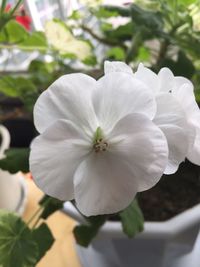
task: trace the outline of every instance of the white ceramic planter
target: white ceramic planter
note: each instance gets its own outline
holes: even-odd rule
[[[26,194],[26,188],[24,179],[22,175],[18,174],[12,175],[8,172],[0,169],[0,209],[2,209],[22,214],[25,206]],[[0,148],[0,159],[4,158],[4,153],[6,149],[8,149],[10,142],[10,136],[8,131],[4,126],[0,125],[0,134],[2,138],[2,140]]]
[[[83,267],[164,267],[200,267],[200,252],[198,259],[193,253],[200,227],[200,205],[196,205],[196,206],[184,212],[165,222],[145,222],[145,230],[133,239],[129,239],[123,234],[120,222],[107,222],[101,229],[97,237],[96,237],[88,248],[84,248],[77,245],[77,252]],[[71,203],[67,202],[64,206],[64,211],[79,223],[83,223],[84,219],[76,210]],[[198,243],[200,244],[200,238]]]

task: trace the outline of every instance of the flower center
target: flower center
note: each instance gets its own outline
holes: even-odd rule
[[[108,146],[108,143],[102,139],[98,139],[98,141],[97,139],[93,146],[94,149],[96,153],[103,151],[106,151]]]
[[[108,146],[108,143],[106,142],[104,138],[103,133],[100,127],[98,127],[95,133],[94,137],[93,148],[96,153],[103,151],[106,151]]]

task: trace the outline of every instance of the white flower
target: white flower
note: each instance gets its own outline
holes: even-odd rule
[[[117,212],[127,207],[134,198],[137,192],[149,189],[159,181],[167,164],[168,150],[166,139],[163,133],[152,121],[156,111],[156,103],[151,93],[144,84],[127,74],[114,72],[102,77],[97,81],[85,74],[71,74],[63,76],[54,82],[37,100],[34,110],[34,119],[35,125],[40,134],[32,143],[30,159],[30,169],[36,183],[46,194],[62,200],[75,200],[80,211],[87,216],[102,214],[109,214]]]
[[[164,95],[169,95],[173,97],[173,103],[175,100],[178,104],[177,107],[181,108],[184,113],[186,119],[185,128],[183,123],[182,127],[187,135],[187,140],[180,140],[181,137],[177,135],[177,139],[174,134],[174,143],[176,144],[180,143],[180,148],[185,146],[186,151],[186,156],[189,160],[195,164],[200,165],[200,111],[195,99],[193,84],[187,79],[183,77],[178,76],[174,76],[172,72],[167,68],[162,68],[157,76],[150,70],[146,68],[141,64],[138,69],[136,73],[136,77],[145,82],[144,77],[149,77],[146,81],[149,85],[152,81],[153,86],[151,88],[157,96]],[[162,108],[162,113],[172,111],[169,101],[166,101]],[[166,123],[166,119],[163,118],[162,123]]]
[[[156,99],[157,107],[157,111],[153,121],[164,133],[168,141],[169,155],[168,163],[164,174],[171,174],[177,171],[180,163],[185,160],[185,156],[192,162],[200,165],[200,111],[195,101],[192,83],[187,79],[183,77],[175,77],[168,68],[164,68],[156,75],[154,72],[140,64],[136,73],[134,73],[130,67],[124,63],[120,62],[105,62],[105,73],[116,72],[120,73],[125,72],[130,74],[134,77],[145,83],[151,90]]]

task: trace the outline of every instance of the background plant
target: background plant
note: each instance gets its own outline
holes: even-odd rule
[[[174,74],[184,76],[192,80],[194,84],[197,101],[200,101],[200,23],[200,4],[198,0],[163,0],[153,1],[138,0],[122,6],[110,6],[96,5],[84,6],[79,10],[74,11],[65,21],[55,19],[47,23],[43,32],[33,31],[29,32],[15,20],[15,14],[23,0],[19,0],[16,5],[7,12],[5,11],[7,0],[2,0],[0,11],[0,53],[5,50],[12,52],[16,50],[32,53],[37,51],[37,58],[31,61],[26,71],[21,72],[17,70],[12,73],[5,71],[0,72],[0,92],[2,101],[7,98],[16,99],[22,104],[17,109],[13,107],[9,114],[0,105],[0,118],[2,122],[8,117],[17,117],[25,114],[31,121],[34,103],[38,97],[55,79],[64,74],[74,72],[84,72],[97,78],[102,75],[103,60],[117,60],[126,61],[134,70],[141,61],[155,71],[165,66],[170,68]],[[7,266],[34,266],[51,246],[54,240],[52,234],[43,220],[62,207],[63,203],[45,195],[40,204],[40,208],[27,224],[14,214],[4,212],[0,212],[0,226],[1,230],[0,253],[0,265]],[[122,223],[124,232],[128,237],[132,237],[143,229],[143,214],[135,200],[127,209],[118,214],[118,218]],[[13,173],[20,171],[28,172],[29,168],[28,164],[29,148],[12,148],[7,151],[7,157],[0,161],[0,167]],[[74,230],[74,234],[78,243],[87,247],[100,228],[108,218],[107,216],[96,216],[98,217],[85,218],[88,224],[77,226]],[[12,250],[10,254],[6,253],[12,245]],[[26,243],[26,253],[21,253],[24,248]],[[44,235],[41,241],[40,235]]]

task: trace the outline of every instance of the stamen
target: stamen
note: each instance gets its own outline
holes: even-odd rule
[[[108,146],[108,143],[101,138],[101,139],[96,140],[95,145],[94,143],[93,147],[96,153],[103,151],[106,151]]]

